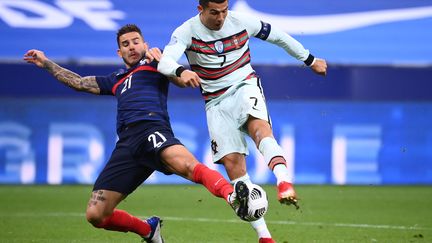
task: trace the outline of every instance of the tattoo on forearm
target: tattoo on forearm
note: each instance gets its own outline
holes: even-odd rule
[[[96,79],[94,76],[83,77],[69,70],[62,67],[55,63],[50,60],[46,60],[44,63],[44,68],[53,75],[56,79],[70,87],[76,90],[81,91],[86,91],[92,93],[99,94],[100,90],[97,84]]]

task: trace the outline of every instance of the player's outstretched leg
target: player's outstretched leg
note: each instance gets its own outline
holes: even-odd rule
[[[164,241],[161,235],[162,220],[159,217],[155,216],[154,216],[144,221],[147,222],[150,226],[151,230],[149,234],[147,236],[143,236],[143,238],[142,242],[151,243],[164,243]]]
[[[260,152],[262,153],[269,167],[273,172],[277,180],[278,200],[281,204],[294,205],[298,210],[298,200],[294,188],[292,184],[292,179],[290,175],[287,167],[285,158],[283,156],[283,151],[281,147],[277,143],[275,139],[271,137],[264,137],[261,141],[258,147]]]

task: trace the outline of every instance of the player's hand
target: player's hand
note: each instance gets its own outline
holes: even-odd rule
[[[27,51],[24,55],[24,56],[23,60],[27,62],[28,63],[32,63],[42,68],[44,66],[44,62],[48,59],[45,55],[44,52],[34,49]]]
[[[327,70],[327,64],[325,60],[324,59],[316,58],[314,63],[311,67],[312,70],[317,74],[321,75],[326,76]]]
[[[159,62],[162,56],[162,53],[160,49],[158,48],[151,48],[146,52],[145,57],[148,62],[153,62],[151,61],[155,60]]]
[[[186,70],[181,73],[180,80],[182,84],[182,86],[187,87],[191,87],[196,88],[200,86],[200,79],[198,75],[194,72],[189,70]]]

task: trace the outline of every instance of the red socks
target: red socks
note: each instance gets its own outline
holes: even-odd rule
[[[223,176],[218,172],[214,170],[209,169],[208,167],[200,163],[195,166],[193,173],[193,181],[200,184],[204,185],[212,194],[218,197],[224,198],[226,200],[229,194],[233,193],[233,188],[231,184],[223,178]]]
[[[103,228],[107,230],[125,232],[133,232],[138,234],[141,236],[146,236],[150,233],[151,229],[149,224],[142,220],[138,218],[131,215],[125,211],[117,209],[115,209],[113,213],[99,224],[95,226],[98,228]],[[203,185],[214,195],[222,198],[227,199],[229,194],[233,193],[233,188],[231,184],[223,178],[223,176],[218,172],[209,168],[202,164],[197,164],[194,169],[193,174],[193,181]]]
[[[112,215],[107,218],[102,222],[95,227],[99,228],[103,228],[107,230],[124,232],[128,232],[128,231],[136,233],[142,236],[146,236],[150,233],[151,229],[149,224],[142,220],[129,214],[126,211],[115,209]]]

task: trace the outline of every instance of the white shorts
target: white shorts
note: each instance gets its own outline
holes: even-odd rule
[[[254,78],[243,82],[237,86],[229,89],[223,94],[206,104],[206,109],[207,121],[211,143],[213,162],[216,163],[227,154],[234,153],[248,154],[247,142],[245,138],[247,131],[244,126],[249,116],[257,118],[270,122],[270,119],[261,86],[258,78]]]

